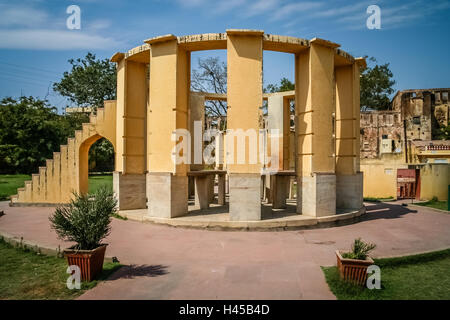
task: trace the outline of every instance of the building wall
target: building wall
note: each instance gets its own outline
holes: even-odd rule
[[[372,159],[377,158],[380,153],[400,153],[403,149],[403,127],[401,113],[397,111],[378,111],[374,112],[361,112],[360,119],[361,128],[360,131],[361,136],[360,141],[361,159]],[[384,140],[389,139],[390,146],[389,150],[383,149],[381,148],[383,144],[383,137],[386,138]]]
[[[420,170],[421,188],[420,199],[426,200],[430,200],[434,197],[436,197],[440,200],[447,200],[448,196],[448,185],[450,185],[450,165],[446,164],[439,164],[433,163],[422,166]]]
[[[404,164],[402,155],[396,155],[386,154],[377,159],[362,159],[360,165],[361,170],[363,173],[363,194],[364,198],[372,197],[373,198],[388,198],[390,197],[397,198],[397,169],[404,169],[408,168],[408,164]]]

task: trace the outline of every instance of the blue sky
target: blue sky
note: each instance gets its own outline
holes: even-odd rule
[[[347,1],[237,0],[219,1],[195,0],[155,0],[151,1],[93,0],[72,1],[58,0],[43,1],[38,0],[10,1],[0,0],[0,98],[7,96],[31,95],[47,99],[60,109],[71,103],[51,90],[52,83],[59,80],[63,72],[70,69],[67,59],[83,57],[89,50],[101,58],[108,58],[118,51],[125,51],[142,43],[145,38],[171,33],[177,35],[223,32],[228,28],[245,29],[260,29],[268,33],[294,36],[308,39],[319,37],[341,44],[343,49],[355,56],[373,55],[380,63],[389,62],[396,81],[396,89],[444,87],[450,87],[449,39],[450,21],[450,1],[437,0],[397,1]],[[294,80],[294,59],[292,55],[264,51],[264,84],[277,83],[282,76]],[[69,30],[66,26],[67,15],[66,8],[73,3],[81,8],[81,30]],[[381,30],[369,30],[366,26],[367,6],[377,4],[381,10]],[[199,57],[218,56],[226,61],[226,51],[195,52],[192,56],[193,69]]]

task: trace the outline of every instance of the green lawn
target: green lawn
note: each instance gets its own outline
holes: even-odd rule
[[[369,300],[373,299],[382,300],[414,300],[419,299],[446,300],[450,299],[450,249],[439,251],[430,253],[397,258],[375,259],[375,264],[381,268],[381,290],[373,289],[372,291],[365,287],[356,286],[345,282],[340,279],[337,267],[322,267],[327,282],[331,290],[339,300]]]
[[[122,266],[117,263],[105,263],[101,274],[98,279],[90,282],[82,282],[80,290],[69,290],[66,285],[66,281],[69,276],[66,272],[68,266],[66,259],[49,256],[41,255],[26,249],[14,247],[0,238],[0,300],[7,299],[24,299],[28,300],[35,299],[47,299],[51,300],[60,299],[74,299],[86,291],[96,286],[98,282],[104,280]]]
[[[17,189],[23,187],[26,180],[31,180],[31,175],[26,175],[19,174],[15,175],[0,175],[0,201],[9,200],[11,195],[17,194]],[[107,185],[112,191],[112,175],[89,175],[89,192],[93,192],[98,189],[102,185]]]
[[[106,175],[90,175],[89,178],[89,187],[88,192],[91,193],[95,192],[100,186],[104,185],[108,187],[112,192],[113,188],[113,177],[111,174],[109,175],[104,174]]]
[[[447,211],[448,209],[448,205],[447,201],[441,201],[433,199],[433,200],[428,201],[423,203],[416,203],[416,205],[425,206],[434,208]]]
[[[24,182],[27,180],[31,180],[31,175],[19,174],[15,175],[0,175],[0,201],[9,200],[11,195],[17,194],[17,189],[21,187],[24,187]]]
[[[390,197],[384,198],[369,197],[365,197],[363,200],[367,202],[379,202],[393,200],[393,198],[391,195]]]

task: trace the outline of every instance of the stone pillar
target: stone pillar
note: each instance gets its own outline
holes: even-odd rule
[[[209,199],[209,203],[213,203],[215,198],[215,175],[208,175],[208,181]]]
[[[203,95],[194,93],[190,95],[190,104],[188,113],[189,115],[189,130],[191,137],[191,148],[190,171],[202,170],[204,168],[203,161],[203,135],[205,124],[205,98]],[[195,152],[196,145],[199,150]]]
[[[195,206],[199,208],[200,209],[205,209],[209,208],[210,201],[209,197],[210,193],[209,186],[209,176],[205,175],[201,176],[196,176],[195,179]]]
[[[263,31],[241,30],[227,30],[227,92],[228,110],[227,117],[227,166],[229,174],[229,186],[230,220],[235,221],[252,221],[261,219],[261,165],[258,154],[259,118],[259,111],[263,101],[262,92],[262,69],[263,49],[262,45]],[[246,137],[240,139],[236,136]]]
[[[115,171],[113,175],[113,189],[118,201],[118,206],[119,210],[146,209],[146,180],[145,176],[146,168],[146,115],[148,91],[147,76],[147,64],[129,60],[119,53],[114,55],[110,61],[117,62],[117,101],[115,167]]]
[[[169,35],[150,39],[145,42],[151,46],[150,59],[149,109],[147,115],[147,166],[148,170],[147,181],[148,215],[156,217],[170,218],[188,214],[188,180],[187,173],[189,168],[187,163],[190,157],[189,142],[189,137],[180,133],[186,133],[188,128],[188,116],[190,64],[190,54],[179,47],[175,36]]]
[[[289,194],[288,191],[290,176],[276,175],[272,175],[273,185],[274,186],[273,191],[273,208],[276,209],[286,208],[286,198],[287,200]]]
[[[339,45],[320,39],[315,38],[310,41],[309,49],[296,54],[296,111],[297,159],[296,163],[297,181],[297,212],[306,215],[316,217],[334,215],[336,211],[336,185],[333,130],[335,105],[334,100],[334,49]]]
[[[273,94],[268,97],[268,118],[267,122],[268,128],[268,136],[267,143],[268,153],[269,157],[278,156],[278,162],[274,164],[271,160],[271,167],[272,170],[280,171],[289,169],[289,146],[290,118],[289,101],[281,92],[276,94]],[[285,177],[277,177],[273,175],[267,175],[267,178],[271,180],[270,187],[271,194],[268,200],[273,203],[273,209],[286,208],[286,198],[282,199],[283,197],[287,197],[289,195],[285,192],[286,186],[285,181]],[[274,139],[273,134],[278,135],[278,152],[273,152],[271,143]],[[284,190],[277,190],[280,186]]]
[[[226,201],[225,195],[225,191],[226,175],[224,174],[219,174],[218,177],[218,204],[221,205],[225,205]]]
[[[268,126],[268,155],[272,155],[270,142],[271,140],[271,130],[278,130],[278,149],[279,147],[278,156],[278,165],[277,163],[278,170],[289,170],[289,145],[290,123],[290,113],[289,100],[281,93],[277,93],[268,96],[268,118],[267,122]]]
[[[360,105],[359,102],[359,66],[357,62],[347,65],[337,66],[335,70],[336,94],[336,204],[337,208],[359,210],[362,206],[363,197],[362,190],[363,185],[362,174],[359,170],[359,136]]]

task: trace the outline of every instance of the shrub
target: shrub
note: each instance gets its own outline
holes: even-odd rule
[[[359,238],[356,238],[352,246],[352,251],[350,252],[343,253],[342,256],[343,258],[352,259],[365,260],[367,257],[369,252],[376,248],[375,244],[366,243]]]
[[[74,193],[74,199],[67,205],[57,207],[54,213],[49,219],[51,223],[51,227],[55,230],[59,238],[63,240],[76,242],[75,249],[82,250],[91,250],[97,248],[100,244],[102,239],[109,235],[110,231],[111,216],[116,214],[116,209],[117,201],[114,197],[111,191],[104,187],[100,187],[93,195]]]

